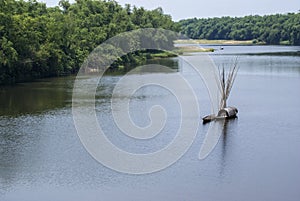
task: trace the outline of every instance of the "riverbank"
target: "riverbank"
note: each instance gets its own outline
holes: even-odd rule
[[[206,45],[210,44],[215,45],[267,45],[265,42],[259,41],[255,39],[253,40],[215,40],[197,39],[188,39],[186,40],[177,40],[176,39],[175,44],[193,44]],[[281,45],[292,45],[288,42],[290,41],[282,41],[278,44]]]
[[[175,51],[180,55],[187,53],[200,52],[214,52],[214,48],[207,48],[199,47],[201,46],[196,44],[198,43],[193,43],[196,45],[185,45],[177,46]]]
[[[175,44],[203,44],[207,45],[207,44],[224,45],[249,45],[258,44],[253,42],[255,41],[249,40],[245,41],[231,40],[215,40],[197,39],[190,39],[186,40],[177,40],[176,39]]]

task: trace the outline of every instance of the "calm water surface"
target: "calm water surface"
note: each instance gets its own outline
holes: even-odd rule
[[[11,87],[0,87],[0,201],[33,200],[137,200],[191,200],[222,201],[226,200],[263,201],[279,201],[283,200],[298,201],[300,197],[300,114],[300,56],[254,55],[249,53],[291,52],[300,51],[300,47],[266,46],[225,46],[223,51],[209,53],[217,66],[230,64],[237,55],[239,60],[240,70],[228,103],[239,108],[239,118],[228,122],[222,132],[221,138],[214,150],[205,160],[198,160],[198,154],[209,125],[204,125],[200,123],[196,139],[186,154],[175,164],[160,172],[144,175],[129,175],[116,172],[101,165],[90,156],[80,142],[76,132],[71,113],[72,90],[74,77],[46,79],[32,83],[19,84]],[[155,104],[162,104],[168,114],[166,126],[158,136],[148,141],[137,141],[123,135],[113,123],[110,107],[111,92],[121,76],[105,76],[97,92],[96,111],[104,131],[112,142],[124,150],[140,153],[146,153],[161,149],[173,139],[180,123],[180,108],[174,96],[167,91],[153,86],[142,88],[132,98],[130,109],[133,120],[142,127],[148,124],[147,111]],[[200,117],[209,114],[210,105],[207,91],[203,83],[190,67],[179,60],[180,71],[190,83],[198,97],[200,108]],[[171,74],[155,73],[164,80]],[[133,79],[138,79],[139,75],[132,75]]]

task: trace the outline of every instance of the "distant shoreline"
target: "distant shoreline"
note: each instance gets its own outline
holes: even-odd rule
[[[191,44],[208,45],[271,45],[264,42],[259,42],[255,40],[216,40],[198,39],[188,39],[184,40],[177,40],[176,39],[175,44]],[[278,45],[292,46],[287,42],[289,41],[283,41]]]
[[[208,45],[266,45],[266,43],[260,42],[256,42],[252,40],[215,40],[197,39],[188,39],[186,40],[177,40],[176,39],[175,44],[191,44]],[[284,43],[280,45],[286,45]]]
[[[258,42],[254,40],[215,40],[197,39],[189,39],[185,40],[177,40],[176,39],[175,44],[191,44],[208,45],[269,45],[264,42]],[[285,45],[292,46],[287,41],[283,41],[278,45]]]
[[[271,45],[261,42],[254,42],[254,40],[241,41],[237,40],[216,40],[196,39],[188,39],[184,40],[175,40],[174,43],[177,50],[176,52],[180,55],[181,54],[185,54],[199,52],[214,52],[215,48],[209,46],[220,46],[221,49],[223,49],[222,45],[223,46],[232,46],[230,45],[237,46],[257,46],[262,45],[267,46]],[[278,45],[284,46],[294,46],[283,42]],[[295,52],[297,53],[293,53],[293,55],[298,56],[299,56],[299,52]],[[285,55],[285,53],[277,53],[280,55]],[[200,46],[204,45],[203,46],[203,47]],[[290,55],[291,55],[291,54],[287,54]]]
[[[214,52],[215,50],[214,48],[204,47],[206,48],[200,46],[202,45],[221,45],[219,46],[225,45],[223,46],[230,45],[259,45],[257,44],[253,44],[253,41],[251,40],[247,41],[227,40],[215,40],[195,39],[189,39],[187,40],[178,40],[174,41],[174,43],[177,49],[177,52],[180,54],[190,53],[199,52]]]
[[[214,45],[265,45],[265,43],[254,43],[253,40],[242,41],[234,40],[215,40],[197,39],[190,39],[186,40],[177,40],[176,39],[175,44],[197,44],[201,45],[201,44],[205,45],[209,44]]]

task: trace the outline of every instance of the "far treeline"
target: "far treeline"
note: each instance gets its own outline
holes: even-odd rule
[[[182,28],[182,33],[193,39],[222,40],[253,40],[253,43],[257,43],[277,45],[279,44],[300,45],[300,13],[289,13],[287,14],[280,14],[260,16],[256,15],[252,16],[238,17],[223,17],[219,18],[197,19],[197,18],[182,20],[179,23]]]
[[[8,84],[18,82],[26,81],[38,78],[64,75],[69,74],[76,73],[85,59],[91,52],[96,47],[108,39],[120,33],[141,28],[161,28],[175,31],[179,31],[178,25],[173,22],[171,16],[164,14],[161,8],[150,11],[127,4],[124,8],[114,1],[92,0],[75,0],[75,3],[70,3],[66,0],[61,0],[58,6],[54,7],[46,7],[45,3],[38,2],[35,0],[0,0],[0,84]],[[136,52],[125,56],[117,61],[114,65],[123,65],[127,63],[139,64],[140,60],[145,60],[145,53]],[[120,50],[110,49],[110,53]],[[135,41],[130,44],[138,45]],[[171,43],[173,47],[173,41]]]

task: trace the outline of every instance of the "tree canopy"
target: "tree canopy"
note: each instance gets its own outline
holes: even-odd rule
[[[266,44],[280,44],[280,42],[284,42],[291,45],[300,45],[300,13],[290,13],[286,14],[280,14],[260,16],[256,15],[252,16],[238,17],[223,17],[219,18],[197,19],[197,18],[182,20],[179,23],[182,29],[182,33],[193,39],[224,40],[253,40],[255,44],[255,42],[262,42]]]
[[[77,72],[84,60],[93,49],[106,40],[120,33],[140,28],[161,28],[178,31],[178,26],[174,23],[169,15],[165,15],[160,7],[150,11],[127,4],[124,8],[115,1],[95,0],[76,0],[75,3],[71,3],[67,0],[61,0],[58,6],[54,7],[46,7],[45,3],[42,3],[35,0],[0,0],[0,83],[11,83],[45,77],[63,75]],[[134,57],[129,55],[125,60],[134,60]]]

